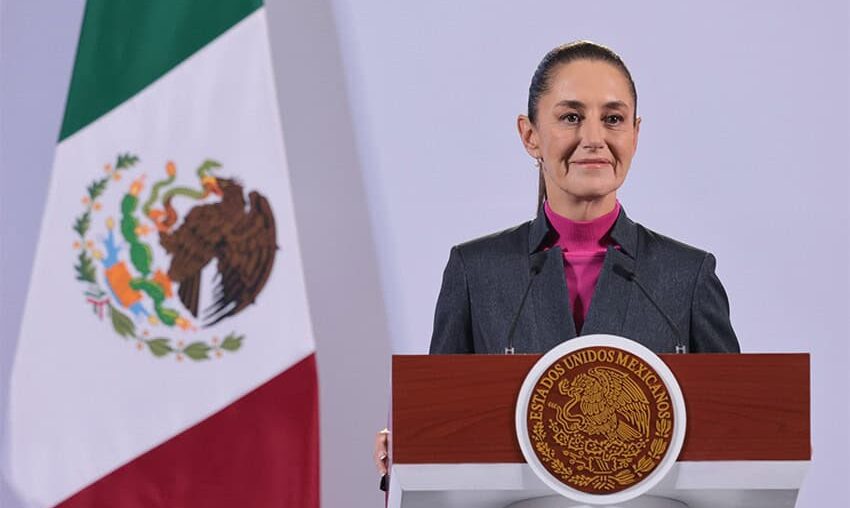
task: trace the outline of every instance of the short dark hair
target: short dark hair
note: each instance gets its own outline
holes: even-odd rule
[[[628,81],[634,105],[634,115],[633,122],[637,123],[637,95],[635,83],[627,67],[620,56],[608,47],[586,40],[578,40],[554,48],[547,53],[538,65],[533,76],[529,89],[527,115],[531,123],[536,125],[538,104],[541,97],[550,89],[550,80],[554,71],[558,66],[579,60],[603,61],[609,63],[621,71]],[[538,211],[546,197],[545,183],[541,167],[540,169],[538,188]]]
[[[540,62],[534,74],[529,88],[528,103],[528,117],[532,123],[536,124],[537,114],[537,107],[541,96],[549,90],[551,77],[554,71],[558,66],[578,60],[591,60],[608,62],[621,71],[628,81],[635,109],[635,122],[637,117],[637,94],[634,82],[628,69],[620,56],[608,47],[586,40],[579,40],[559,46],[549,51]]]

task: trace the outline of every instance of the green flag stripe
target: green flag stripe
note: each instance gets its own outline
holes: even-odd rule
[[[70,136],[137,93],[228,29],[263,5],[261,0],[88,0],[86,8],[59,141]]]

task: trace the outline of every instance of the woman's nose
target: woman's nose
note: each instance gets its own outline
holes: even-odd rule
[[[581,146],[586,149],[600,149],[604,147],[604,129],[600,122],[591,121],[587,121],[582,124],[581,139]]]

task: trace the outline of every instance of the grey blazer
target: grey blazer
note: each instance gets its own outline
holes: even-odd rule
[[[542,268],[533,282],[514,334],[516,353],[541,353],[578,335],[570,310],[561,248],[541,249],[551,227],[542,210],[535,219],[510,229],[453,247],[444,273],[441,291],[437,302],[430,350],[431,354],[478,353],[503,353],[507,342],[507,334],[531,275],[532,263]],[[673,320],[690,352],[740,352],[739,343],[730,322],[727,296],[715,272],[715,257],[710,254],[653,232],[633,222],[621,211],[610,235],[620,249],[609,246],[581,334],[608,333],[630,338],[658,353],[673,352],[677,343],[676,333],[639,287],[624,274],[633,273]],[[616,264],[626,269],[613,270]]]

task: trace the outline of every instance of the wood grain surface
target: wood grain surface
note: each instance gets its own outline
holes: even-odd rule
[[[515,434],[514,406],[525,375],[541,355],[465,355],[415,356],[397,355],[393,357],[392,416],[392,462],[397,463],[499,463],[524,462]],[[670,354],[660,356],[676,376],[686,400],[687,432],[679,460],[696,461],[759,460],[810,460],[809,354]]]

